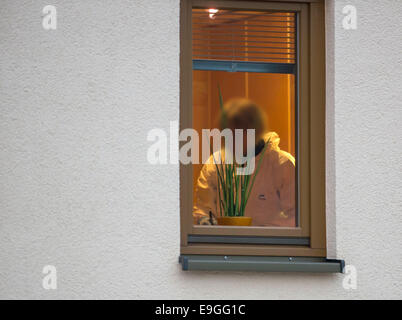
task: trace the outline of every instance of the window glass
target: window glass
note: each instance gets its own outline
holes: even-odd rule
[[[198,146],[200,163],[193,163],[193,224],[212,225],[274,227],[296,227],[298,219],[297,214],[297,198],[296,153],[297,149],[296,120],[296,28],[295,15],[291,13],[281,13],[207,9],[193,9],[193,127],[200,137]],[[232,134],[231,138],[219,138],[221,146],[214,144],[213,138],[209,137],[208,163],[202,157],[206,144],[200,141],[206,138],[205,132],[212,133],[211,129],[227,130]],[[254,136],[248,139],[246,129],[253,130]],[[254,163],[251,171],[244,170],[250,161]],[[227,160],[230,154],[234,155],[232,162]],[[249,159],[244,164],[237,159]],[[241,135],[236,135],[236,130],[240,131]]]

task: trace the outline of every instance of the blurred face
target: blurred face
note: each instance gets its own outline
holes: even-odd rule
[[[225,106],[225,110],[221,120],[221,124],[223,128],[228,128],[232,131],[234,143],[233,147],[237,146],[236,141],[239,137],[236,138],[235,130],[242,130],[242,141],[239,146],[242,146],[243,155],[247,155],[247,148],[254,148],[256,144],[260,139],[265,129],[265,116],[261,110],[256,104],[249,100],[240,98],[241,99],[234,99],[228,102]],[[251,129],[254,130],[254,139],[247,139],[247,129]],[[252,143],[252,145],[247,145]]]

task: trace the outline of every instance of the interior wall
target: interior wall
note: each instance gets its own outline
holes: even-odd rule
[[[294,110],[295,106],[294,99],[294,94],[295,84],[293,75],[275,74],[265,75],[267,74],[249,73],[248,76],[248,96],[263,108],[267,116],[269,130],[277,132],[280,138],[280,147],[281,149],[290,153],[295,157],[295,115]]]
[[[334,166],[326,185],[330,193],[331,217],[327,227],[335,233],[336,256],[357,269],[357,290],[345,290],[342,285],[345,275],[266,273],[182,272],[177,261],[179,253],[179,165],[150,165],[145,157],[151,143],[146,138],[149,130],[155,128],[169,129],[169,121],[179,120],[179,0],[125,1],[121,0],[53,1],[58,10],[58,26],[56,31],[44,31],[40,17],[44,2],[34,0],[2,0],[0,12],[0,268],[0,298],[51,299],[69,298],[152,299],[164,298],[179,299],[291,299],[400,298],[402,294],[401,247],[401,146],[400,67],[402,2],[392,0],[327,0],[328,60],[332,97],[327,120],[333,129],[326,134]],[[358,10],[358,29],[347,31],[342,28],[343,6],[353,4]],[[57,268],[58,290],[45,290],[42,286],[44,265],[53,265]]]

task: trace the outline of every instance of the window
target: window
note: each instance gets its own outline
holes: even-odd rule
[[[257,266],[263,261],[272,266],[267,257],[276,257],[288,263],[290,257],[311,257],[313,267],[326,261],[325,206],[325,69],[324,8],[323,1],[278,1],[272,2],[183,0],[181,4],[181,80],[180,131],[192,127],[197,133],[199,163],[181,164],[180,174],[181,232],[181,257],[184,270],[189,267],[189,257],[193,259],[193,268],[203,269],[207,264],[217,270],[220,263],[246,267],[244,261],[256,261]],[[239,139],[244,156],[251,148],[255,155],[248,158],[254,161],[253,173],[236,175],[236,169],[244,168],[247,164],[229,166],[225,162],[227,157],[226,140],[236,150]],[[204,131],[210,134],[215,127],[233,134],[230,139],[226,138],[216,145]],[[331,261],[329,269],[339,271],[339,263]],[[202,157],[206,144],[210,147],[208,157]],[[254,134],[249,141],[245,134],[251,128]],[[222,156],[223,164],[218,163],[214,155]],[[198,140],[207,138],[208,144]],[[243,134],[236,136],[236,129]]]

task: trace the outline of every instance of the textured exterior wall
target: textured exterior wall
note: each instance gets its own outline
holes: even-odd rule
[[[179,115],[179,0],[127,1],[52,1],[58,10],[58,29],[46,32],[41,25],[41,10],[46,3],[42,1],[7,1],[0,4],[0,177],[0,298],[248,298],[395,298],[401,296],[401,192],[402,188],[401,147],[401,57],[402,47],[400,39],[402,2],[398,0],[374,0],[328,1],[328,175],[328,236],[331,255],[345,260],[358,270],[358,290],[347,291],[342,288],[343,275],[299,274],[218,273],[182,272],[177,262],[179,251],[179,204],[178,165],[152,166],[146,163],[147,131],[155,127],[168,128],[170,120],[177,120]],[[342,7],[353,3],[358,9],[359,23],[356,31],[345,31],[342,27]],[[56,265],[58,273],[58,289],[46,291],[42,287],[42,267],[49,264]]]

